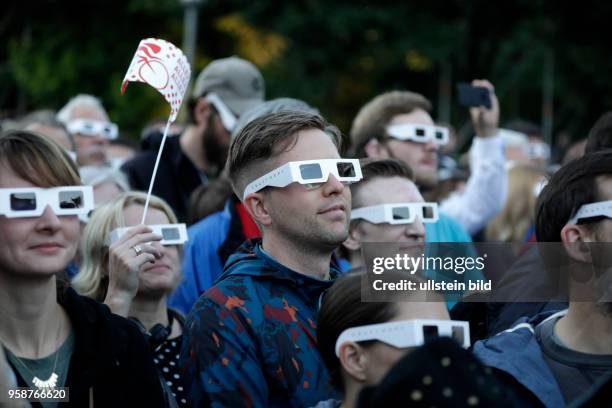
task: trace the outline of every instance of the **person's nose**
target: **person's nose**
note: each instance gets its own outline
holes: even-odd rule
[[[341,182],[332,174],[330,174],[327,180],[323,186],[323,194],[327,196],[335,194],[339,194],[343,192],[343,191],[346,186]]]
[[[439,149],[439,145],[434,142],[433,140],[429,140],[424,146],[424,150],[428,152],[437,152]]]
[[[37,227],[38,231],[44,231],[54,233],[61,228],[61,221],[60,219],[49,205],[47,205],[38,220]]]
[[[105,145],[109,144],[109,140],[101,135],[95,135],[97,136],[92,136],[93,142],[95,144],[101,145]]]
[[[410,240],[420,242],[424,242],[425,238],[425,228],[421,218],[417,216],[413,223],[407,224],[404,232],[406,237]]]

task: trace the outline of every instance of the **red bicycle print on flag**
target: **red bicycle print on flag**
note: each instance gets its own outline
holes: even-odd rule
[[[152,43],[146,43],[138,48],[138,59],[137,63],[140,64],[138,71],[138,75],[141,80],[160,90],[165,88],[168,84],[169,78],[169,73],[162,59],[152,54],[159,54],[161,50],[161,47]]]

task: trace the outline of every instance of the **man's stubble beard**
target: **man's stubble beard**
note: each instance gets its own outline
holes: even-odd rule
[[[292,241],[297,242],[300,247],[311,248],[318,252],[331,252],[345,241],[348,236],[348,220],[342,233],[338,233],[337,230],[332,230],[331,225],[326,226],[318,222],[313,219],[309,220],[305,219],[293,219],[293,222],[280,228],[280,232]]]
[[[209,115],[206,128],[202,136],[202,145],[203,151],[206,161],[211,167],[215,167],[218,169],[222,169],[225,165],[227,158],[229,146],[223,146],[219,141],[219,135],[216,134],[215,129],[215,120],[217,113]]]
[[[421,193],[426,192],[432,190],[437,187],[438,183],[438,179],[437,174],[425,175],[419,171],[418,166],[414,166],[407,162],[407,161],[400,158],[393,153],[393,149],[387,144],[385,142],[384,146],[390,159],[394,159],[400,161],[411,168],[413,170],[415,178],[415,183],[421,191]]]

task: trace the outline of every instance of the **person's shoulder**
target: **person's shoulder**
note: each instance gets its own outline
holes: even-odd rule
[[[125,161],[121,167],[122,170],[131,168],[140,167],[145,164],[148,164],[155,161],[156,157],[156,152],[152,151],[143,151],[138,153],[133,157],[129,160]]]
[[[132,322],[125,318],[112,313],[110,309],[104,304],[87,297],[78,294],[70,287],[65,293],[61,303],[66,309],[71,320],[77,327],[77,330],[86,330],[99,334],[98,341],[113,340],[126,340],[134,336],[139,337],[141,334],[137,326]]]
[[[471,238],[461,224],[447,214],[440,212],[438,221],[434,223],[430,223],[426,224],[427,236],[427,240],[430,242],[472,242]]]
[[[230,275],[216,283],[202,294],[195,303],[190,314],[237,314],[250,313],[256,310],[261,310],[265,302],[261,294],[261,283],[256,281],[253,277],[244,275]]]
[[[481,340],[475,343],[474,350],[475,354],[492,352],[496,354],[514,354],[518,353],[522,354],[530,351],[530,347],[535,347],[539,349],[539,345],[535,336],[535,329],[537,325],[553,315],[554,313],[547,312],[531,317],[524,316],[515,321],[510,328],[506,329],[487,339]]]
[[[445,226],[449,228],[458,229],[463,229],[459,223],[455,219],[443,212],[439,212],[439,218],[437,222],[438,223]]]
[[[223,210],[211,214],[194,224],[188,228],[188,234],[191,240],[207,238],[210,233],[215,231],[228,223],[231,216],[227,211]]]

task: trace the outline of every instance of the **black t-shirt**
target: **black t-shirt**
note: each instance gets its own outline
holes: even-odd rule
[[[541,347],[542,353],[556,380],[567,404],[571,403],[583,394],[601,378],[612,374],[612,355],[600,355],[588,354],[568,349],[554,332],[554,326],[561,316],[544,321],[536,327],[536,337]]]

